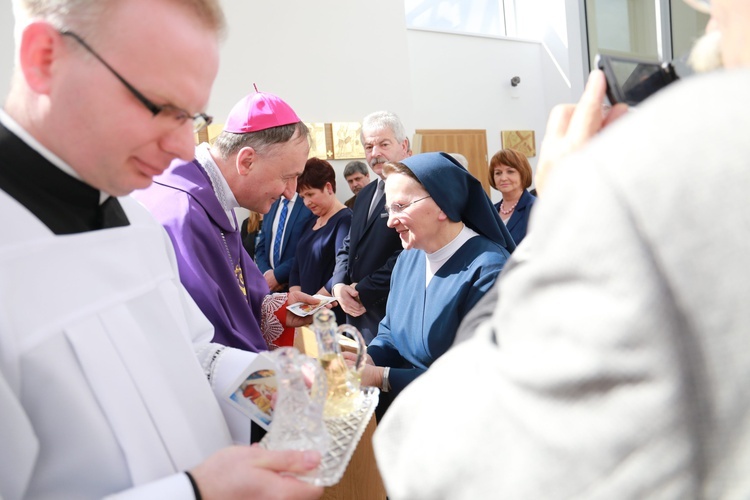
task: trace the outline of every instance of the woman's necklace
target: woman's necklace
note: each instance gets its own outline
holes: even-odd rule
[[[347,207],[343,204],[337,209],[333,208],[326,214],[319,217],[314,225],[313,230],[317,230],[321,228],[326,225],[329,220],[340,211]]]
[[[516,203],[515,203],[506,210],[503,210],[503,205],[501,202],[500,209],[500,214],[505,215],[512,213],[516,206],[518,202],[517,200]]]

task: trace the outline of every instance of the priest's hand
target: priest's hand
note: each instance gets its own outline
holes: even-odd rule
[[[355,288],[356,284],[350,285],[338,284],[333,287],[333,293],[344,312],[353,317],[358,317],[365,313],[366,309],[359,300],[359,292],[357,292]]]
[[[299,480],[283,473],[303,473],[315,469],[320,462],[320,454],[314,451],[280,451],[266,450],[256,445],[251,446],[234,446],[223,449],[213,454],[205,461],[190,471],[203,498],[207,500],[217,499],[276,498],[300,500],[309,500],[321,498],[324,489]]]

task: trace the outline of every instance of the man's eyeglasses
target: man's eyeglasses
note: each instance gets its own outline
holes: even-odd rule
[[[389,215],[394,214],[398,214],[404,211],[405,209],[418,202],[431,197],[429,195],[422,198],[413,201],[407,204],[401,205],[403,204],[394,203],[389,206],[384,207],[386,211]]]
[[[171,105],[159,105],[154,103],[137,90],[116,71],[97,53],[78,35],[71,31],[65,30],[59,34],[72,38],[77,42],[107,68],[154,116],[161,116],[173,119],[180,125],[189,119],[193,120],[193,132],[197,133],[205,128],[213,121],[213,117],[200,113],[193,115],[182,109]]]

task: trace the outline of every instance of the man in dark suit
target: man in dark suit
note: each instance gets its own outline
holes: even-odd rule
[[[343,174],[354,196],[346,200],[345,204],[349,209],[353,210],[354,205],[357,195],[364,187],[370,183],[369,169],[367,163],[359,160],[352,160],[345,167]]]
[[[379,323],[385,315],[386,304],[390,288],[391,271],[402,248],[397,232],[387,226],[387,216],[383,191],[382,166],[387,160],[396,162],[410,156],[409,142],[403,124],[395,114],[382,110],[364,117],[361,138],[369,166],[379,177],[378,182],[373,182],[362,188],[355,200],[350,233],[338,253],[332,283],[332,292],[347,315],[348,323],[358,328],[368,343],[377,333]]]
[[[264,217],[256,251],[256,263],[263,274],[271,291],[276,292],[288,290],[288,283],[290,271],[294,262],[297,244],[302,231],[313,215],[296,194],[290,199],[283,197],[274,202],[268,214]]]

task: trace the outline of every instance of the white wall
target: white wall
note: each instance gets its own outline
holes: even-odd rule
[[[218,117],[225,116],[236,101],[252,90],[251,82],[258,82],[259,89],[277,93],[290,103],[304,121],[328,122],[339,121],[360,121],[367,113],[380,109],[390,109],[398,113],[405,122],[411,121],[411,108],[409,66],[403,6],[401,2],[384,2],[376,4],[359,0],[344,2],[338,0],[245,2],[234,0],[225,0],[223,4],[231,25],[228,37],[222,49],[220,70],[211,100],[211,109]]]
[[[581,17],[579,0],[525,0],[516,2],[516,32],[525,39],[469,36],[421,30],[408,30],[408,37],[415,123],[414,128],[459,128],[487,130],[488,158],[501,148],[500,130],[535,130],[537,153],[543,139],[549,111],[558,103],[575,102],[583,90],[585,70],[584,47],[581,37]],[[509,83],[513,76],[521,77],[521,84],[513,90]],[[499,192],[492,191],[492,199],[497,202],[500,198]],[[538,157],[529,158],[533,169],[536,165]]]
[[[396,112],[405,124],[409,135],[413,133],[412,91],[403,2],[382,2],[323,0],[312,2],[300,0],[278,0],[262,2],[223,0],[223,4],[230,23],[228,37],[222,47],[220,68],[210,102],[210,111],[222,122],[235,102],[251,91],[253,82],[257,83],[259,89],[278,94],[292,106],[304,122],[358,122],[370,112],[385,109]],[[337,172],[337,195],[343,201],[352,195],[342,174],[346,161],[331,161]]]
[[[12,72],[14,47],[13,38],[13,15],[11,2],[6,0],[0,6],[0,102],[4,103],[10,86],[10,80]]]
[[[542,26],[532,29],[521,21],[519,36],[539,30],[556,36],[546,36],[546,43],[406,30],[402,2],[281,0],[256,2],[222,0],[231,27],[222,48],[220,68],[207,110],[222,122],[235,102],[251,91],[254,81],[261,90],[276,93],[289,102],[305,122],[359,121],[370,112],[386,108],[400,115],[410,137],[416,128],[482,128],[488,131],[488,156],[500,149],[500,129],[531,129],[536,131],[537,147],[541,142],[548,112],[555,103],[574,101],[582,88],[578,7],[579,0],[566,0],[562,9],[560,0],[521,0],[516,12],[520,20],[542,19]],[[12,66],[12,22],[11,1],[0,3],[0,95],[6,95]],[[341,173],[346,161],[333,161],[338,174],[338,196],[342,200],[352,196]],[[521,76],[516,98],[510,94],[510,77]]]
[[[543,134],[547,113],[544,97],[543,46],[538,42],[449,34],[418,30],[409,30],[409,46],[413,86],[414,128],[439,129],[485,129],[487,133],[488,159],[501,148],[500,130],[534,130],[538,146]],[[521,77],[521,84],[514,89],[509,82],[514,75]],[[533,167],[537,163],[535,157],[530,159]],[[499,199],[499,193],[493,191],[493,198]]]

